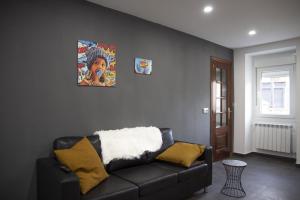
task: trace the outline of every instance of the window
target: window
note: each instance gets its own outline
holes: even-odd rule
[[[257,71],[257,98],[258,102],[257,106],[258,114],[268,116],[272,115],[277,116],[292,116],[291,109],[293,96],[292,92],[293,84],[293,65],[287,65],[287,66],[260,68]]]

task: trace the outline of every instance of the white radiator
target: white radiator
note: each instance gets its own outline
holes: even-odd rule
[[[260,149],[274,151],[278,152],[291,153],[292,151],[292,125],[286,124],[280,124],[260,123],[256,123],[254,124],[255,132],[255,148]]]

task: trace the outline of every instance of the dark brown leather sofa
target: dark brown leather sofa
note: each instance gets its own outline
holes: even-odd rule
[[[38,196],[38,200],[161,200],[170,199],[174,200],[187,198],[197,191],[211,185],[212,181],[212,151],[211,147],[206,147],[204,154],[198,160],[193,163],[192,167],[186,168],[175,165],[169,163],[161,162],[155,160],[156,156],[174,143],[172,135],[172,130],[167,128],[160,129],[162,133],[163,143],[161,149],[156,152],[146,153],[139,159],[131,160],[116,160],[107,165],[106,169],[110,174],[109,178],[100,184],[85,195],[80,194],[79,180],[77,176],[67,169],[62,167],[54,157],[41,158],[37,160]],[[83,137],[63,137],[55,140],[53,144],[53,149],[64,149],[69,148]],[[101,142],[98,136],[94,135],[88,137],[101,158]]]

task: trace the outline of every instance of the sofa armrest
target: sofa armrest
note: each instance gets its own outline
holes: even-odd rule
[[[199,157],[198,160],[205,160],[205,161],[208,166],[208,171],[206,183],[207,185],[208,186],[212,184],[212,159],[213,161],[212,154],[212,146],[206,146],[205,150],[202,156]]]
[[[79,179],[73,172],[69,172],[63,171],[60,167],[59,163],[53,158],[49,157],[47,158],[41,158],[37,160],[37,176],[38,198],[40,200],[80,200],[80,190]]]
[[[205,149],[204,153],[196,160],[202,161],[206,161],[205,162],[208,166],[208,172],[206,182],[206,186],[208,186],[212,184],[212,162],[213,158],[212,153],[212,146],[206,146]],[[175,142],[185,142],[187,141],[180,141],[176,140]],[[194,144],[196,143],[192,143],[190,144]],[[186,142],[188,143],[190,143],[190,142]]]
[[[202,156],[199,157],[198,160],[206,160],[204,161],[208,164],[209,170],[212,170],[212,146],[206,146],[205,150]]]

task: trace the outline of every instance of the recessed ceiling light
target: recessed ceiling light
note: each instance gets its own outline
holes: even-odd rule
[[[250,30],[248,33],[248,35],[252,36],[256,35],[256,30]]]
[[[206,13],[209,13],[213,11],[213,7],[211,6],[205,6],[203,10],[205,14]]]

